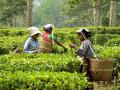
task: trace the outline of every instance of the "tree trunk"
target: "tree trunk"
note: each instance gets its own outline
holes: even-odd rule
[[[96,0],[93,5],[93,20],[94,26],[98,26],[101,25],[101,18],[102,10],[102,6],[103,0]]]
[[[27,26],[30,27],[32,26],[32,0],[27,0]]]
[[[110,5],[110,11],[109,22],[109,26],[115,26],[116,24],[116,0],[111,0]]]
[[[14,15],[12,20],[13,26],[14,27],[16,27],[16,18],[18,18]]]
[[[27,23],[27,19],[26,21],[27,17],[28,16],[24,15],[22,17],[22,22],[23,20],[22,25],[23,26],[25,26],[23,27],[28,26]]]
[[[93,25],[96,26],[96,12],[95,3],[93,6]]]

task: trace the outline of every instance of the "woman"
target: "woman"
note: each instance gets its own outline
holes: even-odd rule
[[[40,32],[38,28],[36,27],[31,27],[27,29],[30,31],[30,36],[26,41],[24,45],[24,49],[23,49],[25,53],[38,53],[39,49],[39,44],[37,39],[40,34]]]
[[[92,80],[90,73],[90,60],[93,56],[94,53],[91,42],[89,39],[91,36],[91,34],[88,29],[84,28],[79,29],[77,32],[76,32],[79,37],[79,38],[81,42],[81,43],[80,47],[76,49],[76,46],[73,44],[70,45],[71,48],[75,48],[75,53],[76,51],[77,56],[82,57],[84,61],[82,62],[84,62],[83,65],[84,63],[82,70],[82,72],[86,72],[86,76],[87,76],[89,81],[93,81]]]
[[[53,25],[52,24],[48,24],[46,25],[45,25],[43,29],[44,29],[44,31],[41,35],[40,44],[41,42],[40,47],[40,52],[47,53],[51,53],[53,49],[53,42],[54,42],[58,45],[62,47],[63,47],[63,48],[66,53],[67,49],[64,45],[59,42],[52,32],[53,28]]]

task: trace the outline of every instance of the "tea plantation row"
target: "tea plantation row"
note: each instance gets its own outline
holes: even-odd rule
[[[63,48],[58,47],[55,45],[54,49],[54,53],[50,54],[41,54],[43,53],[37,54],[22,54],[24,53],[18,54],[12,53],[14,49],[29,36],[27,31],[26,28],[8,28],[0,29],[0,80],[0,90],[84,90],[87,85],[88,84],[84,75],[80,74],[79,70],[80,66],[80,62],[75,58],[74,50],[70,49],[68,45],[72,42],[75,43],[79,43],[79,40],[76,34],[76,29],[77,31],[78,27],[74,28],[63,28],[54,30],[53,32],[62,43],[68,48],[68,52],[63,54],[62,49]],[[120,72],[120,55],[119,56],[120,50],[120,46],[119,48],[120,42],[120,36],[119,38],[120,32],[120,27],[114,27],[116,28],[108,27],[88,27],[92,33],[93,37],[91,39],[94,45],[93,45],[95,52],[99,58],[105,58],[106,60],[109,58],[115,59],[115,62],[118,61],[117,66],[117,72],[119,72]],[[20,46],[19,50],[23,50],[23,46]],[[120,78],[120,73],[118,73],[118,74]]]

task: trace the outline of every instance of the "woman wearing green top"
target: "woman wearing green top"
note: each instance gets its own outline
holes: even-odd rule
[[[45,25],[43,29],[44,29],[44,31],[41,35],[40,43],[40,47],[38,48],[40,48],[40,52],[47,53],[48,53],[52,52],[53,48],[53,42],[54,42],[58,45],[62,47],[63,47],[65,52],[67,51],[67,49],[64,45],[59,42],[52,32],[53,28],[53,25],[52,24],[48,24],[46,25]]]

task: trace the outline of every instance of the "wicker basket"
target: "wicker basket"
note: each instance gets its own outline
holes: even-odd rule
[[[92,59],[90,63],[91,70],[90,68],[91,72],[91,75],[94,81],[106,81],[110,80],[111,76],[112,76],[113,68],[113,60],[102,60]]]

